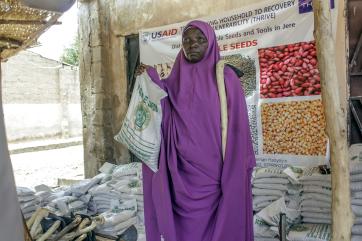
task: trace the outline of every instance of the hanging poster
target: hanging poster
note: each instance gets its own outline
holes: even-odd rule
[[[240,78],[241,89],[243,88],[248,107],[248,112],[254,150],[258,166],[274,166],[283,168],[289,165],[297,165],[302,166],[324,164],[328,162],[329,156],[328,140],[325,134],[325,121],[321,99],[321,90],[315,41],[313,36],[314,24],[314,18],[311,0],[272,0],[234,10],[215,16],[201,19],[208,22],[215,29],[222,58],[244,71],[244,76]],[[140,31],[140,44],[141,62],[155,67],[162,79],[166,78],[170,73],[174,61],[181,47],[181,34],[187,22],[175,24]],[[330,0],[333,21],[336,22],[337,2]],[[334,24],[332,32],[336,33]]]

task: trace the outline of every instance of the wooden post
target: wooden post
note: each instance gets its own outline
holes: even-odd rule
[[[1,68],[1,56],[0,59],[0,228],[1,240],[15,240],[24,241],[25,235],[22,222],[22,216],[20,207],[17,196],[14,175],[10,158],[8,149],[8,145],[6,137],[4,118],[3,110],[2,97],[2,84],[1,75],[2,77]],[[1,54],[1,48],[0,50],[0,56]]]
[[[351,237],[351,229],[353,222],[350,199],[349,166],[347,136],[347,121],[345,117],[346,107],[341,97],[337,75],[335,57],[335,44],[332,33],[330,6],[330,1],[322,0],[313,0],[315,35],[322,90],[322,98],[326,120],[326,131],[330,141],[331,149],[332,185],[332,241],[350,241]],[[342,65],[337,67],[343,68]],[[346,46],[339,46],[343,48]]]
[[[24,235],[24,241],[33,241],[32,237],[31,236],[28,228],[26,224],[26,222],[24,218],[24,217],[23,215],[23,219]]]

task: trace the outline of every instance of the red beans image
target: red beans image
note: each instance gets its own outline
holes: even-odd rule
[[[320,78],[317,63],[315,41],[309,42],[301,42],[297,43],[261,49],[258,50],[260,69],[260,92],[261,98],[275,98],[297,96],[320,95]]]

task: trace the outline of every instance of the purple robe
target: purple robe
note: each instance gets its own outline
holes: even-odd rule
[[[228,132],[225,159],[222,159],[221,128],[221,113],[216,80],[216,65],[220,56],[215,34],[211,26],[201,21],[193,21],[188,24],[200,29],[208,40],[208,48],[202,60],[196,63],[191,63],[187,61],[182,51],[178,54],[170,75],[166,80],[160,80],[155,69],[150,67],[147,71],[152,80],[167,92],[169,96],[161,101],[163,116],[161,129],[162,139],[159,160],[159,172],[153,173],[147,166],[143,165],[144,200],[146,233],[147,241],[160,241],[160,235],[167,241],[253,241],[253,227],[251,181],[251,173],[255,163],[255,158],[252,146],[245,98],[238,78],[231,68],[225,67],[225,81],[228,109]]]

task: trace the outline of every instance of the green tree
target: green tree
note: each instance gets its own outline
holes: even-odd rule
[[[78,66],[79,62],[79,49],[80,43],[78,35],[77,35],[72,44],[67,48],[65,48],[63,53],[61,57],[60,56],[60,61],[65,63],[73,65]]]

